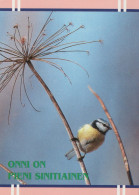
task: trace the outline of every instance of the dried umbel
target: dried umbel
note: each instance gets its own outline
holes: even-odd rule
[[[25,38],[27,37],[21,37],[21,40],[20,41],[22,45],[25,45],[27,39]]]
[[[0,61],[0,69],[1,73],[0,80],[0,92],[4,91],[3,90],[11,80],[14,77],[14,82],[12,90],[10,104],[9,115],[10,117],[10,112],[11,108],[13,92],[18,78],[20,78],[20,101],[21,99],[21,94],[22,86],[29,101],[33,108],[37,111],[32,104],[28,96],[24,80],[25,74],[25,67],[30,63],[28,62],[39,61],[44,62],[54,67],[59,70],[71,81],[60,65],[54,62],[54,60],[58,60],[70,62],[77,65],[87,72],[80,64],[71,60],[58,57],[54,57],[53,54],[57,54],[67,52],[84,52],[88,53],[88,51],[80,50],[68,50],[76,46],[83,45],[88,43],[101,42],[101,40],[88,42],[84,41],[79,41],[65,42],[66,38],[80,29],[84,28],[83,25],[69,32],[69,27],[74,25],[70,22],[68,25],[64,25],[50,36],[48,37],[45,32],[45,28],[47,28],[47,25],[52,21],[51,17],[52,13],[51,13],[34,41],[32,41],[33,33],[33,26],[28,16],[27,32],[27,36],[22,35],[18,24],[13,26],[14,32],[13,34],[8,33],[8,34],[13,42],[13,45],[11,46],[0,41],[0,55],[2,58]],[[23,106],[22,102],[21,103]]]

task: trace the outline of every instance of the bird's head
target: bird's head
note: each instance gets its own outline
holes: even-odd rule
[[[106,134],[107,131],[113,129],[111,128],[109,123],[103,119],[100,118],[92,122],[91,126],[94,128],[95,128],[101,132],[101,133]]]

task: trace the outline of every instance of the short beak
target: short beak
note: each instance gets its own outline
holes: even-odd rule
[[[112,130],[111,126],[110,128],[109,126],[109,130]]]

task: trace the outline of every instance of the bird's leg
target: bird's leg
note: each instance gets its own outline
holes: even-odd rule
[[[72,140],[70,141],[73,141],[78,142],[80,150],[84,151],[83,150],[82,146],[78,138],[74,137],[70,139]],[[84,158],[86,154],[85,150],[84,153],[84,155],[79,158],[78,157],[78,161],[82,161]]]
[[[70,139],[72,140],[70,141],[74,141],[79,142],[79,139],[75,137],[74,137]]]
[[[78,161],[82,161],[84,158],[86,154],[85,152],[84,155],[79,158],[78,157]]]

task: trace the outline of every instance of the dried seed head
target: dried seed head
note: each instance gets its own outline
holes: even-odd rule
[[[18,24],[17,24],[12,27],[14,28],[18,28]]]
[[[12,35],[8,32],[7,31],[7,35],[11,38],[9,39],[14,40],[14,36]]]
[[[69,26],[74,26],[72,22],[69,22]]]
[[[85,28],[85,26],[83,25],[81,25],[80,28]]]
[[[14,36],[11,36],[10,39],[13,40],[14,40]]]
[[[26,42],[26,37],[22,37],[20,41],[23,46]]]
[[[103,44],[103,40],[99,40],[100,43]]]

